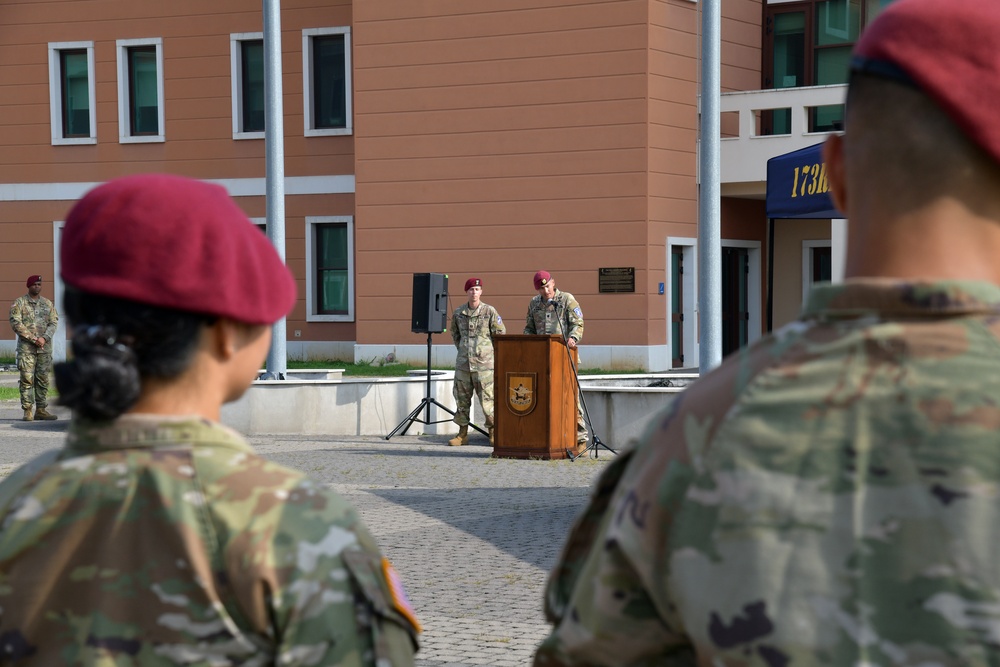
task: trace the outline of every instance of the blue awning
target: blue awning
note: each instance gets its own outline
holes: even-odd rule
[[[766,204],[766,213],[769,218],[844,218],[843,214],[836,210],[830,198],[825,164],[822,158],[822,142],[815,145],[769,159],[767,163]]]

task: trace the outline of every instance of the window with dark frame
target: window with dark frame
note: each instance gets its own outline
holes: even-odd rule
[[[832,248],[829,246],[820,246],[811,248],[812,257],[811,260],[811,279],[813,283],[826,282],[830,282],[832,278]]]
[[[749,340],[749,252],[746,248],[734,247],[722,247],[722,256],[722,354],[725,356],[747,345]]]
[[[313,225],[314,233],[316,314],[325,315],[345,315],[349,313],[350,296],[349,254],[348,223],[324,223]]]
[[[87,49],[66,49],[59,51],[59,65],[62,132],[63,138],[82,138],[91,137],[90,114],[89,66]]]
[[[312,37],[312,41],[313,129],[335,129],[347,127],[347,110],[345,35],[341,34]]]
[[[762,88],[774,89],[847,83],[849,55],[861,32],[892,0],[808,0],[801,2],[766,4],[765,11]],[[842,129],[844,105],[829,105],[809,109],[809,132],[827,132]],[[789,134],[791,126],[790,109],[761,112],[761,133],[767,135]]]
[[[156,45],[127,47],[127,52],[130,136],[160,135],[159,120],[158,80]]]
[[[240,42],[241,94],[241,132],[260,132],[265,130],[264,52],[263,40],[244,40]]]

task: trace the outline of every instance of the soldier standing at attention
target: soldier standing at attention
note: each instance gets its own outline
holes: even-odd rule
[[[240,397],[259,373],[271,341],[271,324],[288,313],[296,301],[295,280],[272,246],[220,186],[175,176],[147,174],[115,179],[88,192],[68,214],[60,251],[66,315],[73,328],[72,361],[54,368],[61,402],[74,410],[65,446],[36,458],[0,483],[0,653],[10,664],[247,665],[412,665],[419,627],[394,570],[346,500],[303,474],[259,457],[240,435],[218,423],[222,404]]]
[[[572,294],[558,290],[549,272],[540,269],[534,276],[533,282],[537,294],[530,300],[523,334],[561,335],[570,349],[575,349],[583,337],[584,323],[581,307]],[[587,429],[578,396],[577,397],[578,416],[577,441],[578,445],[585,445],[588,437]]]
[[[1000,71],[995,37],[1000,33],[1000,3],[977,0],[896,0],[862,33],[851,59],[844,134],[827,138],[824,159],[833,201],[849,220],[845,283],[815,286],[799,320],[735,354],[683,392],[637,447],[615,458],[596,485],[590,507],[579,517],[547,586],[546,609],[555,628],[536,654],[536,666],[683,665],[799,666],[912,665],[1000,665],[1000,561],[997,557],[1000,501],[1000,337]]]
[[[474,391],[479,398],[492,444],[494,437],[494,354],[493,337],[506,333],[502,319],[494,307],[481,301],[482,283],[481,278],[469,278],[464,285],[469,301],[454,311],[450,327],[452,337],[457,349],[455,381],[453,392],[457,405],[457,410],[454,420],[459,426],[459,434],[448,442],[450,446],[459,446],[467,444],[472,396]]]
[[[58,417],[47,411],[47,397],[52,361],[52,338],[58,326],[58,314],[53,302],[41,296],[42,284],[42,275],[31,275],[26,282],[28,293],[15,300],[10,309],[10,324],[17,337],[16,357],[18,369],[20,373],[19,388],[24,421],[41,420],[54,420]]]

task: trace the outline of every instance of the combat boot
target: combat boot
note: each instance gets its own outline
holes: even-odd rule
[[[457,436],[449,440],[448,443],[451,446],[458,446],[467,445],[468,441],[468,425],[460,426],[459,432]]]
[[[22,421],[33,421],[34,417],[33,416],[33,408],[29,407],[28,408],[24,408],[23,413]]]
[[[35,412],[34,418],[38,420],[44,420],[48,421],[53,420],[57,420],[58,417],[48,412],[45,407],[38,407]]]
[[[495,446],[495,428],[491,426],[489,428],[489,441],[491,446]]]

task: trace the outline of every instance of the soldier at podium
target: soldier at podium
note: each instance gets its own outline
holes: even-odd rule
[[[561,335],[565,340],[568,348],[575,349],[582,339],[584,328],[584,322],[581,308],[573,295],[556,289],[555,280],[548,271],[540,270],[534,274],[534,288],[539,293],[530,300],[523,334]],[[578,418],[577,423],[577,444],[586,443],[588,437],[587,428],[577,395]]]
[[[481,301],[482,284],[481,278],[469,278],[464,285],[469,300],[454,311],[450,329],[457,351],[455,380],[453,393],[457,404],[457,410],[454,420],[459,426],[459,433],[447,443],[452,446],[467,445],[471,404],[473,393],[479,396],[492,445],[494,424],[494,356],[493,337],[507,333],[502,319],[495,308]]]

